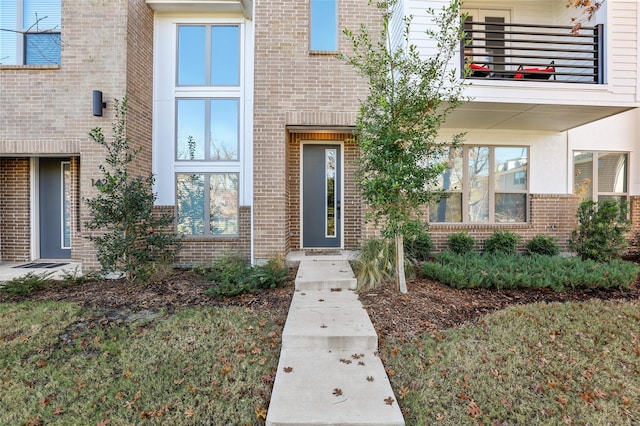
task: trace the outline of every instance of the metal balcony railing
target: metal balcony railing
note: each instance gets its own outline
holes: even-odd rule
[[[466,78],[479,79],[533,81],[545,81],[594,84],[604,84],[604,67],[603,26],[582,27],[578,33],[574,34],[571,26],[558,26],[493,22],[465,21],[466,38],[461,42],[461,70],[467,65],[471,68]]]

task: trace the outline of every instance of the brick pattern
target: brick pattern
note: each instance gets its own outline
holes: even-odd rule
[[[288,197],[287,208],[290,240],[288,245],[292,251],[301,250],[301,233],[300,229],[301,201],[300,196],[301,174],[301,167],[300,162],[302,141],[320,141],[343,142],[343,150],[342,154],[344,190],[342,201],[343,247],[347,250],[354,250],[359,247],[362,229],[362,213],[361,209],[362,203],[355,182],[356,167],[354,162],[358,155],[357,146],[352,133],[292,133],[289,138],[288,163]]]
[[[436,251],[441,251],[447,249],[447,235],[459,232],[467,232],[475,238],[481,250],[483,249],[483,243],[492,233],[494,229],[509,230],[523,237],[520,249],[524,249],[524,243],[536,235],[541,234],[556,237],[562,251],[568,251],[568,240],[572,232],[577,226],[576,214],[579,203],[579,197],[572,195],[561,195],[531,194],[529,199],[530,207],[530,222],[525,224],[447,224],[430,224],[430,234],[436,247]]]
[[[30,199],[30,158],[0,158],[0,260],[12,262],[30,261],[30,240],[31,236],[30,215],[31,204]]]
[[[290,202],[297,195],[289,180],[295,179],[300,170],[290,163],[295,156],[289,151],[294,148],[287,135],[287,126],[323,126],[328,130],[354,125],[359,98],[366,90],[366,86],[351,67],[343,63],[334,55],[309,53],[309,1],[255,0],[255,82],[254,105],[254,217],[255,258],[266,258],[277,252],[283,254],[300,245],[294,223],[288,223],[296,215]],[[356,30],[365,22],[375,33],[379,21],[375,7],[363,1],[341,0],[338,4],[338,27]],[[338,50],[345,52],[349,47],[347,39],[340,34]],[[354,230],[349,229],[349,241]],[[274,206],[288,206],[282,209]]]
[[[236,254],[250,260],[251,256],[251,207],[242,205],[239,209],[239,235],[236,237],[209,237],[205,238],[187,237],[183,239],[183,247],[178,257],[178,263],[183,265],[206,264],[216,259],[228,254]],[[162,207],[167,211],[174,211],[173,207]]]

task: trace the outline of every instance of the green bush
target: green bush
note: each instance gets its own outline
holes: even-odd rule
[[[25,275],[17,277],[5,282],[0,282],[0,292],[8,295],[9,296],[29,296],[36,291],[46,287],[46,286],[50,285],[50,277],[52,273],[47,273],[37,274],[30,272]]]
[[[423,262],[430,259],[432,253],[435,247],[433,241],[428,233],[423,231],[419,233],[412,238],[405,240],[404,249],[405,257],[409,260],[419,262]]]
[[[252,267],[245,258],[238,255],[229,255],[213,261],[206,275],[208,280],[215,284],[207,290],[207,293],[215,297],[230,297],[242,294],[255,292],[284,286],[288,275],[288,271],[283,260],[280,256],[269,259],[266,264]]]
[[[536,235],[530,240],[526,243],[526,249],[528,254],[538,254],[542,255],[553,256],[558,255],[560,251],[556,238],[550,236],[544,235]]]
[[[577,214],[579,224],[577,229],[573,231],[569,244],[570,248],[576,251],[581,258],[603,262],[607,262],[621,257],[627,247],[627,241],[624,234],[629,231],[631,224],[627,216],[627,202],[610,199],[599,202],[595,202],[591,200],[585,200],[579,206]]]
[[[513,255],[517,254],[517,246],[522,237],[508,230],[498,230],[496,229],[488,239],[484,242],[484,251],[488,254],[500,254]]]
[[[470,235],[466,232],[460,232],[458,233],[450,234],[447,238],[448,247],[451,252],[459,254],[470,253],[475,251],[476,247],[476,240]]]
[[[478,254],[456,254],[448,251],[436,255],[435,261],[423,263],[421,272],[424,276],[441,282],[455,288],[549,288],[555,291],[561,291],[580,288],[622,289],[629,288],[636,279],[639,267],[634,263],[615,260],[608,263],[601,263],[589,259],[553,257],[536,254],[524,257],[513,255],[500,255],[482,256]]]

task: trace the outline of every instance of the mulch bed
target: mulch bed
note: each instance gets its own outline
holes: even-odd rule
[[[594,298],[640,300],[640,285],[636,282],[630,290],[581,290],[559,293],[548,290],[492,290],[485,289],[457,290],[427,279],[408,280],[408,294],[402,295],[398,292],[394,283],[387,283],[379,288],[362,293],[360,297],[372,320],[381,340],[388,336],[407,338],[426,332],[441,330],[474,321],[486,314],[512,305],[545,302],[584,301]],[[206,290],[211,284],[201,276],[191,271],[178,270],[164,278],[146,285],[134,285],[121,280],[96,280],[72,287],[51,287],[37,292],[27,298],[14,298],[10,300],[57,301],[74,302],[98,312],[157,310],[163,309],[169,312],[186,307],[209,306],[236,306],[259,310],[269,314],[278,324],[284,324],[294,289],[295,270],[291,269],[286,287],[282,288],[225,299],[215,299],[206,294]]]

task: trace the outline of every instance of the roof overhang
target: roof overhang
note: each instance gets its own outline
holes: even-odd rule
[[[449,115],[444,127],[448,128],[471,129],[529,130],[550,131],[564,131],[590,123],[634,108],[631,107],[613,106],[602,106],[547,104],[488,102],[479,102],[473,101],[464,104]]]
[[[167,12],[174,13],[242,13],[248,19],[252,19],[253,9],[253,0],[146,0],[146,2],[154,11],[163,13]]]

